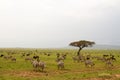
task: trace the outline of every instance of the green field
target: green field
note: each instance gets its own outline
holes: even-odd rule
[[[106,80],[120,80],[120,50],[83,50],[82,49],[81,54],[85,56],[87,55],[91,55],[92,57],[97,56],[102,57],[103,54],[107,54],[109,55],[111,54],[115,56],[116,60],[117,61],[113,61],[113,66],[109,67],[105,65],[105,63],[101,61],[96,59],[91,59],[94,61],[95,65],[94,67],[86,67],[84,64],[84,62],[74,62],[72,58],[72,56],[75,56],[77,52],[77,50],[75,49],[33,49],[25,48],[27,49],[17,48],[1,48],[0,51],[0,56],[1,54],[6,55],[11,55],[11,56],[16,58],[16,62],[14,62],[9,59],[5,59],[2,57],[0,57],[0,80]],[[27,56],[22,56],[23,53],[27,54],[28,53],[32,54],[28,57],[32,57],[35,55],[39,55],[41,61],[43,61],[46,63],[46,67],[44,71],[43,72],[39,71],[34,71],[33,67],[30,61],[25,61],[25,57]],[[58,53],[63,54],[67,54],[67,56],[65,60],[64,59],[65,68],[61,70],[58,70],[57,65],[56,58],[56,54]],[[49,52],[50,56],[47,55]]]

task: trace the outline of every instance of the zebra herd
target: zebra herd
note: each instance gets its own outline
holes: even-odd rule
[[[10,61],[16,62],[16,58],[12,56],[9,55],[5,56],[2,54],[1,53],[0,57],[2,57],[7,60],[10,59],[12,60]]]
[[[34,65],[33,66],[35,71],[36,71],[40,69],[42,70],[40,71],[43,71],[45,67],[45,63],[42,61],[33,60],[33,61],[30,62]]]
[[[88,67],[92,67],[96,64],[93,62],[93,59],[95,59],[104,63],[105,63],[106,66],[111,67],[113,66],[113,61],[117,61],[116,60],[115,56],[110,54],[111,55],[103,55],[102,57],[98,56],[95,56],[93,57],[89,55],[85,56],[81,55],[77,56],[74,56],[72,57],[74,62],[80,62],[80,61],[85,63],[86,68],[87,67],[90,66]]]
[[[93,67],[95,64],[93,60],[93,59],[97,59],[96,60],[104,62],[107,66],[112,67],[113,65],[113,61],[116,61],[116,59],[114,55],[110,54],[111,55],[103,55],[102,57],[98,56],[94,56],[88,55],[84,56],[82,55],[76,56],[72,56],[72,58],[75,64],[75,62],[83,62],[84,63],[86,67]],[[43,71],[44,71],[44,70],[46,67],[46,65],[44,61],[41,61],[39,56],[35,54],[33,55],[35,56],[29,57],[31,54],[27,53],[26,55],[25,53],[20,56],[22,57],[27,56],[23,59],[25,59],[25,61],[30,61],[35,71],[40,71],[38,70]],[[57,69],[58,67],[58,71],[60,69],[64,69],[65,68],[64,61],[65,59],[66,61],[66,58],[68,54],[69,53],[64,54],[56,53],[56,60],[55,58]],[[6,55],[8,56],[1,54],[0,57],[3,57],[5,59],[11,59],[11,61],[15,62],[18,60],[16,58],[10,55]],[[48,53],[44,53],[44,55],[50,56],[52,55]]]

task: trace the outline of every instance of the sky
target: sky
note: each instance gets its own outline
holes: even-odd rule
[[[118,45],[120,45],[120,16],[120,0],[0,0],[0,47],[16,47],[37,48],[55,48],[68,46],[70,42],[82,40],[86,40],[93,41],[97,44]]]

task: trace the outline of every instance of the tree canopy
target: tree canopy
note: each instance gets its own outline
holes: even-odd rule
[[[85,47],[90,47],[88,46],[92,47],[95,43],[95,42],[83,40],[78,41],[72,42],[69,44],[70,46],[79,47],[79,50],[77,55],[79,55],[81,50]]]

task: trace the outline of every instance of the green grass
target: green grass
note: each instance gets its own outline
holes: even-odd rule
[[[13,56],[17,58],[17,61],[15,62],[10,61],[12,60],[5,60],[4,58],[0,58],[0,80],[82,80],[92,78],[97,78],[97,79],[101,78],[105,78],[110,75],[112,77],[109,78],[117,79],[119,80],[119,78],[113,76],[117,75],[115,74],[120,74],[120,57],[117,56],[120,56],[120,50],[85,50],[81,51],[81,54],[86,55],[90,54],[92,56],[102,56],[104,54],[111,54],[115,55],[115,56],[117,60],[113,62],[114,66],[110,68],[104,65],[106,64],[102,62],[95,59],[92,60],[95,62],[95,66],[91,68],[86,68],[83,62],[79,62],[79,63],[76,62],[74,63],[71,56],[76,55],[77,50],[61,49],[39,49],[38,48],[36,53],[35,51],[36,49],[14,49],[10,48],[12,49],[0,49],[0,55],[2,54],[7,55],[8,53]],[[34,53],[40,56],[40,60],[44,61],[46,63],[46,67],[44,72],[35,72],[33,69],[32,65],[30,61],[25,61],[25,57],[21,57],[22,53],[23,52],[27,53],[30,52],[31,50],[33,54],[29,55],[32,57],[34,54]],[[68,54],[66,60],[64,61],[65,67],[66,68],[62,70],[58,70],[56,65],[58,64],[55,62],[56,58],[56,53],[60,53],[63,54],[67,53]],[[44,55],[44,53],[49,53],[52,55],[50,56]],[[14,54],[10,53],[13,52],[14,52]],[[108,73],[109,75],[107,75]]]

